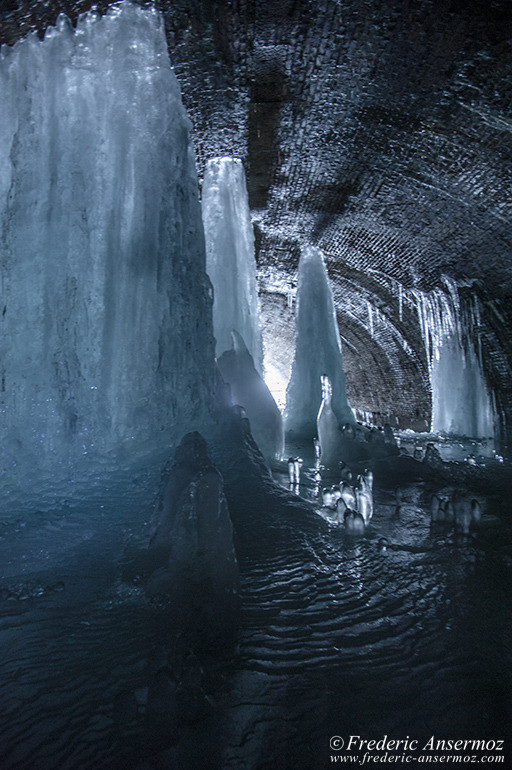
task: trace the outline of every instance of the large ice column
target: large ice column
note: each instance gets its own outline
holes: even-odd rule
[[[486,385],[481,365],[472,343],[470,332],[463,323],[457,286],[452,282],[446,280],[447,290],[436,289],[428,293],[415,291],[419,320],[426,349],[432,392],[432,431],[474,437],[492,437],[494,433],[494,411],[491,397]]]
[[[316,247],[306,247],[302,252],[299,264],[296,314],[295,353],[290,381],[288,385],[285,415],[285,429],[297,436],[310,437],[316,435],[316,419],[322,399],[321,376],[327,375],[332,385],[332,408],[340,425],[355,421],[352,411],[347,401],[340,339],[332,293],[322,253]]]
[[[80,17],[75,31],[63,16],[42,42],[32,35],[10,49],[2,48],[0,59],[0,200],[1,234],[0,438],[3,450],[3,478],[26,493],[32,488],[39,497],[62,481],[73,484],[105,473],[109,459],[117,469],[136,463],[141,457],[165,451],[188,429],[201,424],[209,409],[213,379],[214,354],[211,315],[211,287],[205,271],[205,247],[189,123],[169,60],[162,19],[156,11],[125,2],[112,8],[104,18],[91,14]]]
[[[231,348],[232,340],[231,333],[234,329],[241,335],[259,373],[263,375],[263,349],[254,247],[254,237],[250,214],[244,169],[240,159],[223,157],[211,159],[207,164],[202,189],[202,208],[207,254],[207,271],[214,288],[213,320],[217,357]]]

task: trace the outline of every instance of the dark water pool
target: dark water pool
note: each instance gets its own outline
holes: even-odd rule
[[[4,524],[0,549],[2,563],[0,639],[0,768],[37,768],[320,768],[333,766],[335,753],[329,746],[332,736],[403,739],[508,739],[510,717],[511,602],[512,543],[508,501],[490,493],[484,523],[472,537],[457,541],[452,532],[431,532],[428,511],[429,488],[423,483],[403,484],[401,509],[397,510],[394,490],[382,486],[375,491],[375,515],[364,537],[351,537],[313,512],[268,511],[241,494],[234,514],[242,582],[242,606],[238,646],[214,658],[204,654],[202,681],[211,706],[204,717],[181,724],[169,745],[152,745],[144,725],[145,698],[151,670],[173,645],[173,633],[163,609],[146,601],[142,587],[122,582],[120,565],[127,542],[144,542],[150,530],[149,517],[115,515],[102,511]],[[126,692],[136,703],[134,714],[122,704]],[[384,536],[388,544],[384,551],[378,541]]]

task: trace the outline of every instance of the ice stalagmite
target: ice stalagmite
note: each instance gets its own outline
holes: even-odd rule
[[[71,493],[80,483],[100,485],[112,468],[128,469],[142,459],[164,457],[185,431],[201,424],[210,407],[214,363],[210,286],[205,270],[204,240],[194,161],[189,136],[190,124],[182,104],[177,79],[171,70],[162,20],[155,10],[125,3],[112,7],[104,18],[91,14],[80,17],[75,31],[63,16],[41,43],[35,35],[0,53],[0,196],[1,240],[0,377],[1,387],[0,438],[3,448],[2,484],[27,496],[32,489],[39,501],[47,494]]]
[[[432,392],[432,431],[481,438],[494,436],[494,411],[492,401],[482,372],[482,368],[463,320],[457,286],[452,282],[445,279],[447,291],[440,288],[428,293],[416,291],[415,296],[421,329],[426,349]]]
[[[340,338],[332,294],[323,258],[322,252],[314,247],[306,247],[302,252],[299,264],[297,296],[295,342],[296,346],[290,381],[288,385],[285,415],[285,430],[297,436],[312,437],[316,434],[316,419],[322,399],[321,377],[326,374],[332,386],[332,409],[340,425],[355,421],[346,397]]]
[[[245,176],[241,160],[234,158],[225,157],[212,159],[207,163],[202,190],[202,210],[205,232],[207,259],[207,271],[214,288],[213,320],[217,357],[232,347],[231,332],[236,331],[242,337],[259,374],[263,375],[263,357],[262,334],[260,323],[260,307],[257,287],[253,229],[251,222]]]
[[[343,435],[339,427],[338,421],[332,409],[332,388],[328,377],[324,374],[321,378],[322,396],[322,401],[317,418],[317,433],[320,446],[320,457],[321,461],[324,466],[331,466],[347,457],[343,453],[344,446]]]

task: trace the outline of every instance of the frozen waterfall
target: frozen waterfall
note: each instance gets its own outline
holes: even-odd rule
[[[494,437],[494,412],[492,400],[483,375],[481,364],[473,346],[471,331],[479,325],[464,323],[457,286],[452,282],[445,279],[447,291],[439,288],[427,293],[418,291],[414,292],[421,329],[426,351],[432,391],[432,431],[477,438]]]
[[[302,252],[299,264],[298,277],[295,342],[296,347],[291,376],[287,391],[287,400],[284,418],[286,431],[292,431],[297,436],[316,436],[316,419],[322,399],[321,376],[327,375],[332,385],[332,408],[340,425],[354,421],[353,413],[347,401],[340,339],[332,293],[322,253],[316,247],[306,247]]]
[[[1,52],[0,168],[2,325],[0,348],[1,386],[0,435],[3,449],[2,488],[27,498],[31,489],[39,506],[45,496],[71,495],[79,484],[102,486],[112,468],[128,470],[139,462],[156,467],[186,430],[199,426],[208,413],[212,391],[214,358],[211,313],[211,288],[205,270],[205,248],[189,122],[169,60],[162,19],[155,10],[126,2],[112,7],[104,18],[91,13],[80,17],[75,31],[63,15],[41,43],[35,34]]]
[[[250,214],[244,169],[240,159],[224,157],[211,159],[207,164],[202,190],[202,211],[204,224],[207,256],[207,271],[214,288],[213,320],[217,357],[232,347],[231,331],[236,331],[241,335],[259,373],[263,375],[263,350],[254,248],[254,237]]]

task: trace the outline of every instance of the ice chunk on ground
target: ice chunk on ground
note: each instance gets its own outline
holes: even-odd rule
[[[343,457],[344,444],[342,434],[336,417],[332,409],[332,388],[328,377],[324,374],[321,379],[322,393],[322,400],[317,419],[317,432],[320,445],[320,461],[325,466],[331,466],[341,461]]]
[[[243,406],[250,422],[252,434],[262,453],[269,458],[281,458],[284,447],[284,436],[282,416],[265,382],[256,370],[253,360],[240,334],[234,331],[232,335],[233,344],[231,349],[223,353],[218,360],[218,365],[223,378],[230,385],[232,403]]]
[[[284,417],[286,430],[297,436],[312,438],[316,433],[317,414],[322,400],[321,375],[327,375],[332,385],[332,409],[340,425],[356,422],[347,400],[340,339],[332,293],[321,250],[314,247],[307,247],[302,252],[299,264],[296,315],[295,353],[290,381],[287,390],[287,399]]]
[[[213,320],[217,357],[231,348],[231,333],[234,329],[242,336],[259,374],[263,374],[263,350],[254,248],[254,237],[250,214],[244,169],[240,159],[224,157],[208,160],[202,190],[202,211],[205,233],[207,257],[207,271],[214,288]]]

